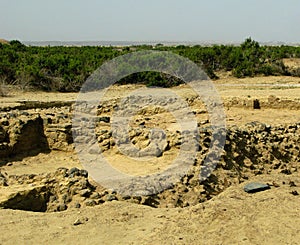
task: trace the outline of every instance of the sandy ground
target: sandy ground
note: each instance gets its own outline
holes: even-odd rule
[[[295,110],[284,109],[280,110],[276,110],[268,108],[263,108],[260,110],[255,110],[247,108],[243,108],[227,107],[225,102],[233,98],[246,99],[263,99],[267,100],[269,96],[275,96],[280,99],[289,99],[299,101],[300,99],[300,78],[279,76],[244,78],[239,79],[235,78],[223,76],[224,77],[216,81],[212,81],[216,88],[223,102],[226,115],[226,121],[228,125],[242,125],[248,122],[255,121],[271,124],[293,123],[300,121],[300,114]],[[12,90],[7,88],[7,97],[0,97],[0,108],[17,105],[25,101],[40,101],[44,102],[59,101],[76,101],[78,94],[76,93],[67,93],[25,92]],[[111,100],[130,94],[131,92],[144,87],[141,85],[124,85],[120,86],[114,86],[109,88],[102,100],[112,99]],[[196,94],[186,85],[182,85],[171,89],[175,92],[184,97],[188,97]]]
[[[1,244],[299,244],[300,238],[300,215],[299,196],[291,195],[291,189],[300,191],[300,187],[289,187],[288,182],[292,180],[299,184],[300,176],[289,177],[283,176],[261,176],[255,180],[267,182],[275,181],[280,184],[280,187],[254,194],[247,194],[242,189],[244,184],[231,187],[216,197],[205,203],[190,208],[178,209],[157,209],[124,202],[112,202],[91,208],[83,208],[79,210],[69,210],[58,213],[38,213],[9,210],[0,210],[1,220],[0,224],[1,234]],[[76,226],[72,225],[79,218],[83,224]]]
[[[262,175],[248,181],[256,180],[270,183],[274,181],[279,184],[278,188],[273,187],[269,190],[254,194],[248,194],[243,191],[243,187],[246,183],[230,187],[221,194],[206,202],[189,208],[158,209],[124,202],[112,202],[91,208],[71,209],[57,213],[37,213],[14,210],[0,210],[0,244],[300,244],[300,196],[290,194],[296,190],[300,194],[300,173],[291,175]],[[265,77],[238,79],[226,77],[214,82],[223,100],[230,99],[234,97],[264,99],[271,95],[281,98],[299,100],[300,90],[300,78],[280,77]],[[9,165],[2,166],[1,170],[10,174],[39,173],[53,171],[59,167],[82,167],[79,161],[74,153],[52,152],[48,154],[43,154],[18,160],[12,160]],[[277,109],[264,108],[260,110],[233,108],[225,108],[227,124],[234,124],[241,125],[253,121],[258,121],[274,125],[278,124],[299,122],[300,118],[299,110]],[[24,100],[49,101],[75,101],[77,94],[73,93],[64,94],[8,91],[8,97],[0,98],[0,107],[15,105]],[[112,88],[107,96],[111,98],[120,96],[125,91],[130,92],[138,87],[127,85],[120,87]],[[173,89],[186,96],[190,93],[184,85]],[[83,224],[76,226],[72,225],[79,218]],[[125,160],[112,154],[110,158],[117,158],[118,162]],[[292,188],[288,183],[292,180],[298,185]]]

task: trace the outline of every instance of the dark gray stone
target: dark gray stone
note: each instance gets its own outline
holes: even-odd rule
[[[296,190],[292,190],[294,191],[291,191],[291,194],[295,196],[298,196],[299,194]]]
[[[244,186],[244,191],[248,193],[253,193],[263,191],[271,188],[270,187],[270,186],[266,184],[256,182],[252,182]]]
[[[78,176],[80,172],[78,171],[81,171],[77,168],[76,167],[72,168],[68,171],[68,175],[71,177]]]
[[[98,121],[101,122],[109,123],[110,121],[110,117],[104,116],[102,117],[98,117]]]
[[[80,170],[80,175],[86,178],[88,177],[88,171],[83,169],[84,170]]]

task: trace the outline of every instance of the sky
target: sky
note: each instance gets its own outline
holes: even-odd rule
[[[226,43],[231,42],[242,42],[245,38],[250,37],[259,42],[273,42],[300,43],[300,0],[295,0],[0,0],[0,38],[10,40],[17,39],[21,41],[147,41],[214,42]]]

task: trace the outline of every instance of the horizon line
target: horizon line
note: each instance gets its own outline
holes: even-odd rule
[[[239,45],[244,42],[236,41],[183,41],[179,41],[157,40],[146,40],[140,41],[116,40],[18,40],[25,44],[32,45],[42,44],[45,45],[58,44],[60,43],[66,45],[82,44],[79,46],[84,46],[84,44],[93,44],[113,46],[123,46],[142,45],[140,44],[149,45],[160,45],[158,44],[167,45],[186,45],[184,44],[191,45]],[[262,42],[256,41],[261,45],[287,45],[298,46],[300,45],[300,41],[298,42],[271,41],[266,41]],[[17,40],[19,39],[11,39],[13,40]],[[252,40],[257,41],[255,40],[255,39]]]

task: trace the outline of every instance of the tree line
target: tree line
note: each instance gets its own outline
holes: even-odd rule
[[[300,76],[300,69],[287,69],[282,60],[285,58],[300,58],[300,47],[284,45],[278,46],[262,46],[257,41],[247,38],[241,45],[237,46],[232,45],[194,46],[188,46],[180,45],[176,46],[150,45],[145,45],[126,47],[87,46],[77,47],[67,47],[63,46],[51,47],[49,46],[45,47],[27,46],[16,40],[11,41],[7,44],[0,44],[0,82],[11,85],[15,85],[24,88],[30,88],[47,91],[56,91],[65,92],[78,91],[86,79],[99,67],[105,62],[117,56],[140,50],[157,50],[173,52],[189,59],[204,69],[210,78],[214,79],[218,79],[216,73],[219,71],[231,71],[234,77],[246,77],[260,75],[277,75]],[[120,80],[119,83],[144,83],[149,86],[158,86],[169,87],[181,83],[180,79],[175,77],[171,77],[166,74],[154,72],[144,72],[133,74]]]

